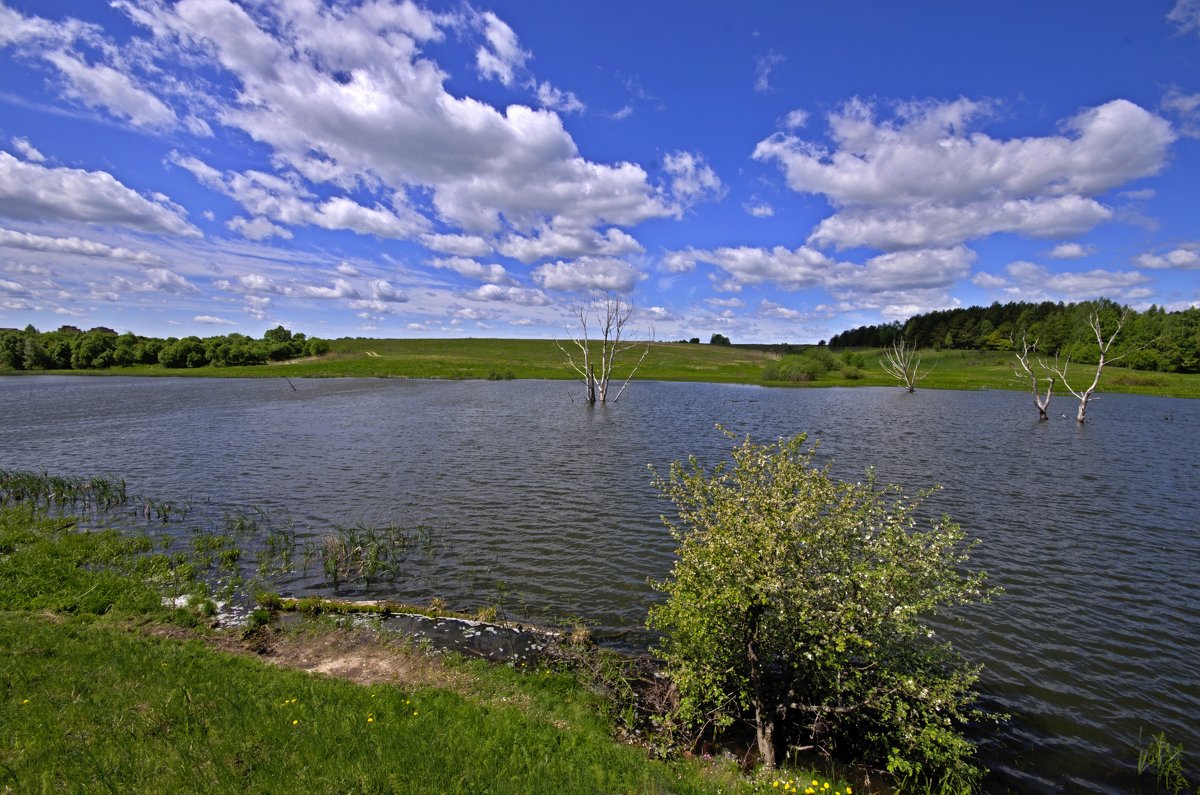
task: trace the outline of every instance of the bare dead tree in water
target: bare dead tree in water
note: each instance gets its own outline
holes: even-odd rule
[[[1093,379],[1089,386],[1081,390],[1076,390],[1070,386],[1066,375],[1070,360],[1066,359],[1060,368],[1056,357],[1055,365],[1047,368],[1060,378],[1067,390],[1079,400],[1079,405],[1076,418],[1078,423],[1085,423],[1088,403],[1093,399],[1104,367],[1125,357],[1129,352],[1110,357],[1109,353],[1114,342],[1121,331],[1129,316],[1129,309],[1125,308],[1117,318],[1114,329],[1107,336],[1104,332],[1099,309],[1094,310],[1088,318],[1088,326],[1093,331],[1099,351],[1099,357]]]
[[[1052,372],[1044,363],[1039,360],[1039,366],[1047,374],[1048,382],[1044,396],[1040,394],[1039,376],[1031,367],[1029,361],[1029,354],[1036,350],[1038,340],[1029,341],[1026,333],[1022,332],[1019,351],[1015,353],[1020,369],[1014,369],[1014,373],[1018,379],[1029,379],[1030,389],[1039,412],[1039,421],[1043,421],[1048,419],[1047,409],[1049,405],[1055,382]]]
[[[906,339],[902,337],[894,341],[890,347],[883,350],[883,357],[879,361],[881,367],[885,373],[899,380],[910,394],[914,392],[916,383],[925,378],[929,375],[930,370],[921,371],[921,356],[917,354],[915,346],[910,346]]]
[[[644,342],[632,341],[628,337],[632,330],[628,327],[634,308],[614,293],[593,292],[574,306],[573,311],[579,325],[579,334],[570,334],[570,341],[579,351],[573,351],[561,342],[555,341],[568,364],[586,387],[585,402],[589,405],[608,402],[612,374],[619,357],[628,351],[641,350],[640,355],[611,402],[618,401],[650,351],[652,334]],[[593,327],[598,335],[592,339]]]

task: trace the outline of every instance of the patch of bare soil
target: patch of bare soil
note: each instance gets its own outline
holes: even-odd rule
[[[319,631],[285,630],[266,628],[247,635],[237,632],[199,633],[182,627],[169,625],[150,625],[140,629],[154,636],[179,640],[196,639],[217,650],[256,658],[274,665],[333,676],[363,685],[386,684],[416,687],[440,687],[459,691],[470,690],[471,678],[467,672],[452,670],[437,657],[411,649],[406,643],[389,638],[369,629],[323,629]]]
[[[339,629],[316,632],[264,630],[243,639],[236,636],[219,635],[218,647],[237,653],[252,653],[262,660],[279,666],[325,674],[364,685],[383,684],[442,687],[456,689],[461,685],[462,673],[449,670],[439,659],[410,649],[406,644],[394,642],[369,629]]]

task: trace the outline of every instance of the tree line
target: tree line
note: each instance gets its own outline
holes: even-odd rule
[[[1011,351],[1019,349],[1022,336],[1037,340],[1039,351],[1047,355],[1068,358],[1073,362],[1096,364],[1099,356],[1089,319],[1094,315],[1124,314],[1125,309],[1109,299],[1065,304],[1061,302],[1016,302],[934,311],[911,317],[906,321],[864,326],[842,332],[828,340],[832,347],[872,347],[887,348],[901,338],[914,348],[993,350]],[[1122,365],[1133,369],[1181,373],[1200,373],[1200,307],[1170,312],[1153,304],[1144,313],[1130,309],[1114,354],[1124,356]]]
[[[35,370],[86,370],[157,364],[167,368],[184,368],[256,365],[308,356],[318,356],[329,352],[329,343],[325,340],[292,332],[281,325],[265,332],[261,340],[238,333],[202,338],[196,336],[159,338],[140,336],[129,332],[122,334],[103,326],[84,331],[73,326],[63,326],[54,331],[40,332],[30,324],[24,330],[0,330],[0,369],[24,371]]]

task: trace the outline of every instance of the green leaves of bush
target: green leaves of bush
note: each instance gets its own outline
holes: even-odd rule
[[[806,448],[804,434],[760,447],[747,438],[732,451],[733,462],[707,470],[693,458],[673,464],[667,477],[655,476],[658,487],[678,508],[677,518],[665,520],[679,543],[677,563],[666,580],[655,585],[668,599],[651,610],[648,623],[663,635],[659,650],[680,692],[677,722],[691,728],[724,727],[743,719],[754,724],[761,759],[771,765],[779,749],[809,745],[893,770],[899,777],[951,792],[971,787],[979,774],[971,762],[973,748],[958,732],[963,723],[981,716],[970,706],[978,670],[965,664],[948,645],[934,640],[928,617],[944,608],[986,598],[984,573],[964,571],[969,549],[960,526],[944,518],[919,530],[916,516],[925,493],[910,499],[897,487],[877,485],[871,473],[860,483],[839,482],[814,463],[815,447]]]

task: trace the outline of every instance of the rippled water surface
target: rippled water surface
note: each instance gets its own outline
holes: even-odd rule
[[[443,382],[354,380],[244,380],[24,377],[0,379],[0,467],[82,475],[109,474],[126,478],[131,493],[191,500],[196,517],[250,504],[290,515],[302,533],[320,534],[335,524],[429,525],[439,543],[433,560],[400,585],[376,589],[369,595],[408,598],[444,597],[453,607],[500,601],[512,612],[584,617],[615,644],[645,644],[641,624],[653,594],[646,581],[668,573],[674,545],[658,516],[670,508],[655,495],[648,469],[691,455],[716,463],[731,446],[714,424],[764,440],[807,431],[840,477],[855,478],[874,465],[881,480],[916,488],[942,484],[929,506],[950,516],[983,541],[973,557],[1007,593],[944,630],[968,656],[987,665],[980,687],[989,705],[1012,714],[1011,723],[985,741],[984,755],[994,770],[987,787],[994,792],[1128,792],[1137,787],[1132,772],[1139,732],[1163,731],[1193,754],[1200,748],[1200,402],[1108,395],[1090,408],[1088,425],[1076,426],[1071,402],[1056,403],[1049,422],[1037,423],[1031,397],[1017,393],[872,389],[785,390],[723,385],[636,383],[618,405],[588,409],[564,382]],[[323,588],[317,579],[296,579],[284,585],[298,591]]]

